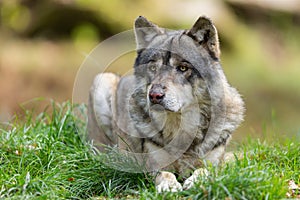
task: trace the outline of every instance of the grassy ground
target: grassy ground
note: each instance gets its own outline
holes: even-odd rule
[[[114,167],[118,164],[124,167],[139,167],[129,159],[124,159],[115,153],[96,155],[96,150],[85,140],[85,123],[77,117],[80,113],[84,116],[84,106],[78,106],[73,109],[69,102],[64,104],[53,106],[51,115],[44,113],[34,117],[28,111],[25,117],[25,121],[18,119],[1,127],[0,134],[0,199],[85,199],[89,198],[102,199],[126,199],[130,198],[135,199],[277,199],[286,198],[288,193],[293,198],[299,197],[300,190],[291,191],[288,187],[288,181],[293,180],[296,184],[300,184],[300,150],[299,141],[290,140],[266,143],[258,140],[249,140],[246,144],[238,145],[237,150],[244,153],[244,158],[233,161],[217,168],[208,166],[210,174],[207,178],[200,180],[194,188],[177,193],[156,193],[150,176],[146,173],[131,173],[118,170]],[[115,163],[113,168],[111,164],[112,159]]]

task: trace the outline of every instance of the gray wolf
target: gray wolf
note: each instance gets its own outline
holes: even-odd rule
[[[155,182],[158,191],[176,191],[190,188],[197,177],[208,173],[203,169],[203,162],[209,162],[217,166],[223,160],[226,147],[231,137],[232,132],[236,129],[243,120],[244,104],[237,90],[230,86],[226,79],[220,64],[220,51],[217,30],[210,19],[204,16],[199,18],[190,30],[170,30],[159,27],[141,16],[136,19],[134,26],[137,46],[137,55],[134,66],[134,75],[121,77],[111,73],[97,74],[89,93],[88,118],[88,131],[89,137],[94,143],[115,146],[125,153],[134,156],[144,163],[147,170],[158,173]],[[182,186],[177,180],[173,173],[178,174],[186,179]],[[190,171],[197,169],[191,176]],[[103,150],[103,146],[99,145],[99,149]]]

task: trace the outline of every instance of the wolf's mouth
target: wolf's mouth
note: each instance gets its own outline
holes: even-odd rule
[[[163,105],[159,104],[155,104],[151,103],[150,108],[150,110],[159,111],[160,112],[168,110],[169,109],[166,109]]]
[[[153,110],[151,111],[162,112],[166,112],[175,113],[179,113],[181,112],[180,108],[179,110],[175,110],[166,106],[161,103],[162,104],[156,104],[150,103],[150,111]]]

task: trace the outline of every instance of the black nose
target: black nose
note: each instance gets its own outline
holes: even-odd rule
[[[161,102],[163,99],[165,95],[164,89],[166,89],[160,84],[153,84],[149,92],[149,98],[152,103],[157,104],[161,103]]]

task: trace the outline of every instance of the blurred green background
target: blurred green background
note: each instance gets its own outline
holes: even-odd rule
[[[0,121],[5,122],[21,110],[20,104],[30,109],[34,108],[39,111],[49,104],[48,98],[60,102],[72,99],[73,84],[81,64],[92,49],[102,41],[117,33],[131,29],[135,18],[140,15],[146,16],[150,20],[162,26],[172,29],[189,29],[200,15],[208,15],[215,23],[219,32],[222,54],[222,65],[230,83],[238,89],[243,96],[247,109],[245,121],[234,136],[237,141],[245,139],[249,136],[275,139],[284,136],[300,138],[300,1],[296,0],[275,1],[237,0],[222,1],[218,0],[154,0],[150,1],[142,0],[2,0],[0,4],[1,11],[0,32]],[[121,59],[113,63],[116,69],[120,69],[121,74],[132,67],[133,57],[129,55],[130,59]],[[36,98],[44,98],[44,101],[32,100]]]

